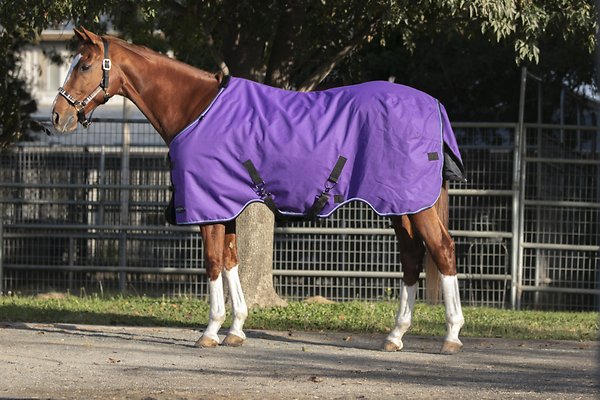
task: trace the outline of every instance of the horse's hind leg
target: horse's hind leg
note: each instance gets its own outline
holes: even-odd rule
[[[235,220],[226,223],[225,228],[224,263],[225,268],[224,273],[228,283],[232,304],[232,325],[226,337],[221,344],[235,347],[242,345],[246,337],[242,329],[248,314],[248,310],[245,301],[240,281],[238,270],[237,239],[236,238]]]
[[[201,225],[201,231],[203,242],[206,272],[209,279],[209,286],[210,306],[209,321],[208,325],[200,339],[196,343],[196,347],[216,347],[219,343],[218,332],[226,316],[222,277],[223,263],[223,251],[225,239],[225,226],[222,224]]]
[[[426,247],[442,275],[442,290],[446,313],[446,318],[448,331],[441,352],[445,354],[453,354],[459,352],[463,346],[458,336],[464,322],[460,299],[457,277],[454,243],[448,231],[440,219],[435,208],[432,208],[422,211],[409,217],[415,228],[425,243]]]
[[[400,251],[400,256],[403,272],[403,279],[400,292],[400,302],[395,322],[395,327],[386,338],[382,346],[382,351],[397,351],[403,348],[402,338],[411,325],[412,317],[418,284],[418,280],[422,267],[422,261],[425,253],[425,249],[421,240],[414,230],[407,216],[392,217],[392,224],[399,243]]]

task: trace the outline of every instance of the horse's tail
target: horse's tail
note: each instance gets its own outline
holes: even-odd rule
[[[426,302],[429,304],[437,304],[441,301],[440,282],[441,278],[436,265],[431,256],[427,254],[424,261],[424,268],[426,276]],[[448,229],[449,223],[449,208],[447,182],[443,181],[440,195],[434,207],[438,215],[444,226]]]

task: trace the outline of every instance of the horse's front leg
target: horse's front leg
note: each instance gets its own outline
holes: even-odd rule
[[[221,344],[235,347],[242,345],[246,337],[242,329],[248,314],[248,310],[245,301],[238,272],[239,266],[237,250],[236,229],[236,225],[235,220],[226,223],[225,227],[224,258],[225,274],[228,284],[232,305],[232,324],[226,337]]]
[[[396,318],[395,325],[393,329],[386,338],[382,346],[382,351],[400,351],[404,346],[402,340],[404,335],[411,326],[414,307],[418,285],[418,280],[422,267],[422,263],[425,251],[424,245],[414,229],[407,216],[396,216],[391,218],[392,224],[399,244],[401,261],[403,273],[403,279],[400,294],[400,302]]]
[[[196,343],[196,347],[216,347],[219,343],[218,332],[225,319],[226,315],[222,276],[222,272],[224,265],[224,258],[223,260],[225,237],[225,225],[221,224],[201,225],[201,232],[203,243],[206,272],[209,279],[210,312],[208,325],[200,339]]]

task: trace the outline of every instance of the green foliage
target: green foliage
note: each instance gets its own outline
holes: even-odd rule
[[[584,84],[594,84],[594,68],[592,55],[594,22],[590,2],[577,2],[559,11],[556,1],[540,2],[528,2],[526,9],[521,3],[508,1],[492,2],[484,1],[458,2],[437,2],[448,7],[447,15],[442,18],[436,7],[424,12],[424,18],[430,22],[427,28],[412,33],[413,47],[406,46],[403,32],[395,30],[387,34],[385,47],[375,41],[366,45],[339,65],[329,78],[334,85],[348,84],[372,80],[386,80],[393,75],[397,82],[418,88],[441,100],[449,111],[451,119],[457,121],[516,121],[518,115],[520,72],[520,65],[527,66],[529,72],[542,79],[543,122],[551,122],[563,88],[567,85],[572,89]],[[525,118],[536,122],[538,97],[536,83],[530,78],[527,93]],[[536,48],[531,52],[518,54],[515,50],[515,42],[523,39],[523,29],[534,29],[538,30],[528,36],[527,43]],[[564,27],[575,19],[578,27]],[[447,27],[445,21],[455,19]],[[532,22],[530,27],[519,27]]]
[[[35,111],[36,105],[29,93],[25,82],[19,75],[19,69],[17,65],[18,59],[17,53],[20,46],[18,40],[12,40],[4,31],[0,33],[0,54],[4,55],[0,59],[0,149],[4,148],[10,143],[18,139],[21,135],[24,129],[28,127],[26,116],[30,113]]]
[[[42,127],[28,116],[37,110],[36,102],[31,98],[30,89],[21,70],[20,51],[27,45],[35,43],[44,29],[58,26],[67,22],[83,23],[90,27],[103,31],[104,24],[99,17],[105,7],[110,7],[112,3],[107,1],[59,0],[22,0],[18,1],[0,1],[0,150],[21,137],[24,132],[30,129],[38,130]]]
[[[565,40],[576,37],[580,43],[584,47],[591,53],[594,47],[595,15],[593,2],[588,0],[439,0],[440,6],[447,6],[451,16],[468,17],[471,21],[477,21],[481,28],[481,33],[489,35],[497,41],[508,40],[513,42],[517,62],[530,61],[538,62],[540,55],[539,43],[544,38],[554,36],[561,37]]]
[[[0,298],[0,321],[17,322],[52,322],[109,325],[204,327],[208,321],[209,306],[206,302],[188,298],[111,297],[101,298],[97,296],[83,297],[70,296],[55,298],[5,296]],[[293,302],[289,306],[260,309],[252,309],[245,325],[247,329],[288,330],[314,330],[381,333],[389,332],[393,325],[397,306],[396,302],[355,302],[328,304],[312,304]],[[461,334],[466,337],[497,337],[527,339],[593,340],[598,338],[598,312],[561,312],[515,311],[478,307],[464,307],[466,323]],[[440,306],[433,307],[417,303],[410,335],[441,336],[445,335],[444,307]]]
[[[47,22],[47,14],[44,4],[50,2],[35,2],[25,1],[16,3],[4,1],[0,3],[0,55],[0,82],[1,87],[0,102],[0,148],[4,148],[11,142],[19,138],[30,125],[26,115],[35,111],[37,106],[30,96],[27,86],[20,71],[20,64],[19,51],[26,44],[34,40],[36,35]]]
[[[200,4],[194,1],[162,2],[155,0],[136,1],[128,0],[119,2],[120,6],[111,11],[111,18],[116,27],[134,40],[162,50],[172,49],[179,59],[205,69],[213,70],[227,66],[233,74],[281,86],[300,88],[314,87],[309,82],[320,82],[343,58],[369,43],[386,44],[391,36],[406,49],[412,51],[424,44],[418,39],[428,33],[447,35],[457,33],[465,40],[478,35],[495,42],[509,43],[514,49],[513,57],[519,64],[526,61],[538,63],[540,56],[540,41],[559,36],[563,41],[576,39],[580,46],[591,52],[594,45],[595,17],[591,0],[553,0],[547,1],[501,0],[427,0],[415,1],[365,0],[337,1],[305,0],[294,1],[274,0],[259,3],[248,0],[209,0]],[[283,64],[288,76],[283,80],[271,79],[274,69],[281,69]],[[286,53],[277,45],[279,40],[285,40]]]

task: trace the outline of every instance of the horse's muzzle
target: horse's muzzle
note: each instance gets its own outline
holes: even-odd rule
[[[77,119],[75,114],[70,113],[66,113],[61,116],[58,112],[54,111],[52,113],[52,123],[55,130],[60,133],[64,133],[74,131],[77,127]]]

